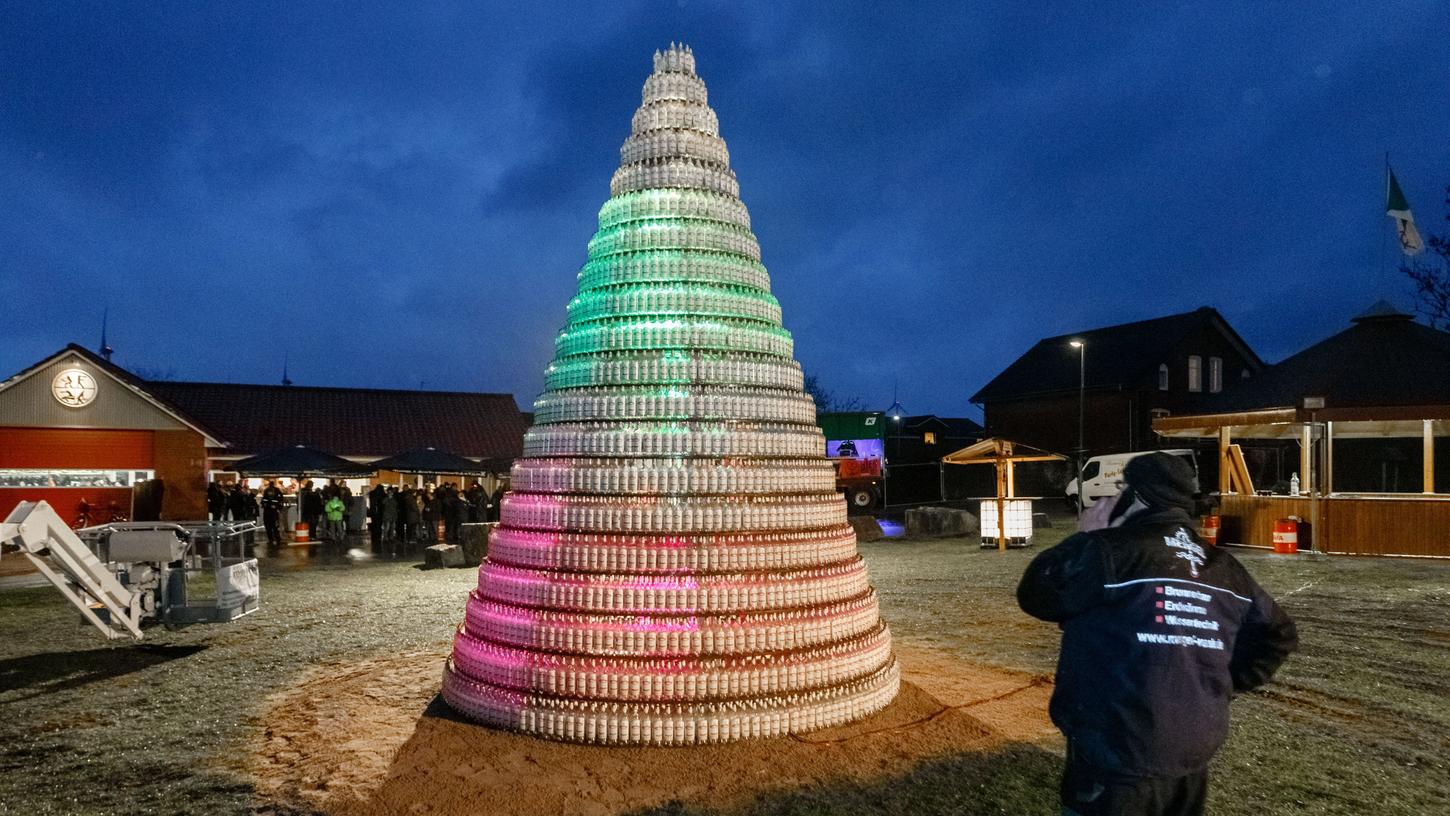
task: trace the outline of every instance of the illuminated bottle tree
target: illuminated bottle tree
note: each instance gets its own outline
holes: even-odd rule
[[[587,256],[520,458],[444,677],[443,696],[457,711],[485,723],[558,739],[615,743],[688,744],[795,733],[857,719],[885,706],[898,691],[899,671],[824,445],[760,252],[717,122],[687,46],[657,53]]]

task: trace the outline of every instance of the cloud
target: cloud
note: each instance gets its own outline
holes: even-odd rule
[[[525,403],[537,389],[654,49],[679,39],[694,46],[802,360],[836,392],[884,405],[894,379],[912,410],[962,413],[966,397],[1039,337],[1213,304],[1267,357],[1279,357],[1334,330],[1378,289],[1393,295],[1396,281],[1377,278],[1379,168],[1388,138],[1411,200],[1437,203],[1450,157],[1450,114],[1431,102],[1439,66],[1447,63],[1444,8],[1421,1],[1311,15],[1253,5],[1048,10],[876,4],[611,4],[581,15],[572,4],[497,7],[364,5],[336,15],[307,4],[86,6],[34,2],[17,7],[0,31],[0,171],[8,204],[0,229],[0,369],[13,371],[71,340],[90,341],[107,305],[118,355],[199,379],[276,380],[285,347],[298,382],[408,386],[429,384],[516,392]],[[1268,319],[1288,302],[1294,320]]]

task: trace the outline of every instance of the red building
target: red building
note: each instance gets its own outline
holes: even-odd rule
[[[113,504],[129,518],[136,490],[154,479],[164,484],[161,517],[173,520],[206,518],[205,492],[208,479],[241,458],[285,446],[303,444],[365,463],[398,453],[431,446],[484,462],[502,473],[520,452],[527,421],[510,394],[278,386],[145,380],[73,343],[0,383],[0,519],[21,500],[45,499],[64,517],[75,516],[82,501],[100,509]]]

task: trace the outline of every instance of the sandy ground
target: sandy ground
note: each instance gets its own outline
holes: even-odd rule
[[[1054,733],[1046,715],[1051,678],[967,663],[935,648],[897,645],[905,676],[901,695],[885,710],[861,722],[790,738],[690,748],[615,748],[550,742],[480,727],[457,719],[437,697],[444,651],[427,651],[317,666],[298,683],[269,698],[248,766],[260,794],[275,801],[337,814],[433,814],[478,813],[482,804],[495,814],[611,814],[677,801],[690,805],[725,808],[767,792],[841,780],[866,781],[905,772],[923,760],[966,752],[985,752],[1009,743],[1047,741]]]
[[[7,551],[0,558],[0,577],[36,574],[38,570],[30,559],[18,551]]]

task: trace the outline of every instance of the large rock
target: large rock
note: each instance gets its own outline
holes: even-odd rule
[[[877,519],[871,516],[850,516],[847,520],[855,532],[858,542],[869,542],[883,539],[885,535]]]
[[[907,536],[953,537],[963,537],[975,535],[979,532],[979,522],[976,516],[967,511],[943,507],[922,507],[906,511],[905,522]]]
[[[464,556],[462,546],[446,544],[438,544],[426,548],[424,553],[425,557],[425,567],[431,568],[440,567],[457,567],[464,566]]]
[[[488,544],[488,538],[497,522],[487,522],[485,523],[465,523],[460,526],[460,533],[459,540],[463,550],[463,557],[465,565],[475,566],[480,564],[487,554]]]

